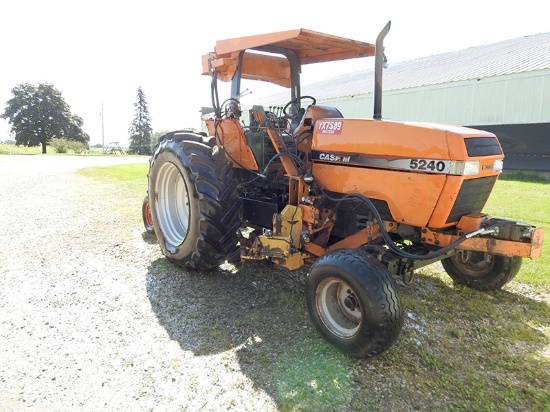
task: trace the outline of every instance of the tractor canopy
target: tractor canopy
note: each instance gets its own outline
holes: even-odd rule
[[[368,43],[339,37],[305,29],[297,29],[286,31],[217,41],[215,51],[203,56],[203,74],[212,76],[215,70],[218,78],[223,81],[231,81],[236,73],[240,71],[239,78],[270,82],[285,87],[291,87],[294,83],[293,78],[300,70],[301,65],[364,57],[375,56],[375,45]]]

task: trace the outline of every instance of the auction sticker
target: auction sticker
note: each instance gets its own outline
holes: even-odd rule
[[[342,121],[338,121],[328,120],[326,121],[322,120],[324,121],[319,121],[316,123],[317,133],[320,134],[327,134],[340,135],[342,132],[343,127],[343,123]]]

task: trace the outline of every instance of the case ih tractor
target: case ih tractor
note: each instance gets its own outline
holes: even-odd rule
[[[215,268],[228,259],[269,260],[292,271],[307,265],[306,304],[313,323],[323,337],[347,354],[361,358],[379,355],[396,341],[405,318],[395,277],[400,276],[408,284],[415,269],[440,261],[454,282],[480,290],[498,290],[517,274],[523,258],[537,259],[541,254],[543,230],[522,222],[499,219],[481,213],[502,169],[504,155],[496,136],[488,132],[452,126],[383,120],[381,115],[383,51],[383,40],[390,28],[389,22],[374,45],[303,29],[217,41],[215,51],[203,56],[203,74],[212,77],[213,116],[205,122],[209,133],[171,132],[162,137],[151,158],[148,179],[148,195],[151,217],[149,230],[155,233],[165,257],[186,269],[205,270]],[[317,105],[314,97],[301,95],[300,74],[302,65],[370,56],[375,56],[374,119],[347,118],[337,107]],[[274,109],[256,105],[243,112],[240,103],[242,79],[262,80],[286,87],[290,92],[287,104]],[[220,104],[217,82],[231,82],[231,96]]]

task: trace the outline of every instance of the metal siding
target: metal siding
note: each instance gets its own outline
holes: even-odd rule
[[[550,121],[550,84],[550,73],[534,76],[524,72],[522,75],[506,76],[448,84],[427,86],[394,91],[383,92],[382,113],[384,118],[400,120],[425,121],[453,124],[488,124],[546,123]],[[372,93],[367,94],[353,97],[321,100],[319,103],[338,107],[346,117],[372,117]]]
[[[332,99],[326,99],[318,102],[319,105],[330,106],[337,107],[345,118],[368,118],[372,117],[373,109],[373,98],[372,94],[355,97]]]
[[[543,76],[540,83],[541,91],[539,105],[539,111],[538,116],[542,119],[546,119],[550,118],[550,76]]]
[[[505,111],[507,100],[507,96],[508,82],[504,82],[486,81],[480,80],[477,85],[469,85],[466,91],[473,93],[473,99],[471,108],[472,112],[469,122],[461,121],[457,124],[501,124],[505,122]]]
[[[446,100],[447,103],[445,108],[445,112],[442,118],[438,119],[437,121],[450,124],[465,124],[460,121],[464,121],[465,119],[470,120],[474,114],[472,107],[475,96],[472,92],[471,86],[466,86],[459,87],[445,88]]]

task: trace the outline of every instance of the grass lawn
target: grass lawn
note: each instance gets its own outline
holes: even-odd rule
[[[18,146],[14,144],[0,144],[0,155],[42,155],[42,146],[27,147],[20,145]],[[84,155],[102,155],[102,148],[91,148],[88,150],[81,154]],[[56,151],[52,146],[47,146],[47,155],[57,155]],[[70,151],[69,155],[74,155],[73,151]]]
[[[22,146],[17,146],[14,144],[0,144],[0,155],[28,155],[41,154],[42,152],[41,146],[28,147]],[[56,151],[50,148],[51,153]]]
[[[250,337],[264,343],[236,349],[240,342],[233,338],[226,325],[213,319],[204,333],[223,343],[223,351],[232,348],[238,353],[242,371],[249,375],[255,385],[269,392],[282,411],[385,411],[393,410],[530,411],[550,410],[550,239],[544,245],[543,256],[535,261],[525,260],[518,276],[500,292],[482,292],[454,285],[438,263],[419,270],[410,286],[401,285],[400,289],[406,314],[405,326],[396,345],[378,358],[365,360],[348,358],[323,341],[311,327],[305,328],[305,302],[301,287],[285,287],[284,278],[291,274],[280,268],[280,276],[270,277],[253,265],[244,265],[236,274],[250,280],[267,282],[270,293],[260,312],[255,309],[237,313],[233,326],[246,336],[248,330],[261,331],[262,337]],[[496,217],[519,219],[537,226],[550,227],[550,183],[508,179],[499,181],[484,211]],[[105,186],[106,199],[117,197],[115,207],[135,225],[141,222],[141,204],[135,199],[142,199],[146,192],[147,163],[111,167],[87,169],[80,173]],[[193,280],[204,282],[204,294],[215,296],[216,281],[211,276],[189,275],[162,259],[161,270],[175,271]],[[283,312],[284,316],[284,334],[276,318],[265,315]],[[124,190],[109,184],[114,181],[124,182]],[[245,290],[238,292],[239,299],[246,300]],[[183,308],[171,308],[183,313]],[[223,300],[212,304],[223,305]]]
[[[492,216],[511,219],[517,219],[538,227],[544,227],[550,232],[550,181],[528,182],[520,180],[497,180],[497,185],[486,206],[484,211]],[[542,257],[534,261],[525,258],[521,269],[516,278],[519,281],[548,288],[550,281],[550,238],[543,245]]]

